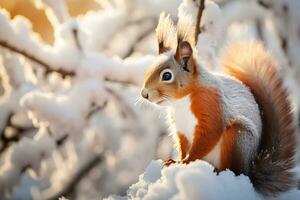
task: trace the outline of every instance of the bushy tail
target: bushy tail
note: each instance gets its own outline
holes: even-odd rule
[[[238,79],[250,88],[260,108],[263,125],[263,130],[258,153],[252,164],[249,176],[253,184],[257,191],[265,195],[276,195],[281,192],[287,191],[296,185],[295,174],[292,172],[295,166],[295,157],[297,145],[297,132],[298,130],[296,121],[293,116],[291,103],[289,99],[287,90],[284,86],[276,65],[271,56],[266,52],[261,44],[253,42],[232,44],[226,52],[222,60],[228,74]]]

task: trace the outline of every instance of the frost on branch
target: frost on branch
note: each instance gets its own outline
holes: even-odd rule
[[[1,114],[0,119],[0,136],[2,140],[0,142],[0,152],[3,152],[8,146],[10,142],[18,139],[21,132],[26,132],[31,131],[32,123],[26,116],[23,110],[19,104],[21,97],[25,94],[37,88],[35,84],[30,72],[25,73],[25,71],[20,61],[17,57],[8,54],[4,54],[0,59],[0,71],[4,92],[0,100],[0,110]]]
[[[41,9],[44,8],[49,19],[53,26],[56,26],[62,23],[68,18],[68,14],[66,4],[65,6],[65,1],[47,0],[36,0],[35,3],[36,6]]]
[[[101,84],[95,80],[86,80],[74,85],[72,89],[64,94],[44,93],[38,92],[38,91],[29,93],[22,98],[20,102],[25,109],[28,113],[30,118],[36,126],[45,126],[49,127],[51,131],[59,135],[63,135],[65,133],[80,134],[85,126],[89,116],[89,112],[95,108],[100,107],[104,105],[104,101],[103,96],[106,95],[105,91],[102,91]]]
[[[9,195],[13,190],[20,180],[20,177],[23,172],[28,169],[32,169],[36,174],[39,174],[41,165],[41,160],[44,157],[49,156],[49,152],[51,152],[54,148],[55,144],[52,138],[50,138],[45,130],[41,129],[39,133],[32,139],[25,138],[20,142],[15,145],[14,148],[9,149],[9,150],[4,161],[4,165],[0,168],[0,184],[1,188],[0,193],[5,195]]]
[[[54,47],[44,44],[37,35],[31,34],[32,31],[30,22],[25,18],[19,16],[13,19],[11,23],[9,21],[9,17],[8,13],[2,10],[0,14],[0,24],[1,28],[0,33],[0,45],[11,50],[24,55],[32,60],[37,63],[45,66],[46,72],[58,70],[64,70],[64,73],[70,73],[74,68],[79,61],[76,59],[68,59],[74,55],[78,55],[78,51],[75,47],[74,42],[70,42],[70,40],[74,40],[69,31],[62,28],[56,33],[56,38],[55,42]]]
[[[206,67],[212,70],[216,69],[218,64],[216,55],[218,50],[217,48],[222,32],[222,12],[217,4],[210,0],[202,1],[184,0],[182,4],[180,5],[178,14],[179,22],[184,24],[186,23],[190,23],[191,20],[193,26],[196,26],[195,34],[195,39],[198,55],[201,59],[206,65]]]

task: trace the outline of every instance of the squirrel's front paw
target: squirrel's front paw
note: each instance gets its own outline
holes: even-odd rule
[[[167,159],[169,160],[165,160],[163,163],[163,167],[167,167],[172,164],[176,163],[177,162],[172,159]]]
[[[187,157],[183,159],[179,162],[182,164],[190,164],[188,163],[192,161],[188,158],[190,157]]]

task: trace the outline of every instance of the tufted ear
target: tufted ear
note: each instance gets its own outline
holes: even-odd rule
[[[164,46],[164,42],[159,42],[158,45],[159,48],[158,53],[161,54],[167,52],[171,50],[171,48],[169,47]]]
[[[193,50],[189,42],[185,41],[178,43],[176,51],[175,58],[177,62],[184,70],[188,72],[195,73],[195,63],[193,57]]]
[[[176,32],[174,24],[171,18],[170,19],[170,15],[166,15],[165,13],[162,13],[160,16],[158,25],[156,29],[156,34],[158,42],[158,53],[160,54],[171,50],[173,45],[174,45],[176,37]]]

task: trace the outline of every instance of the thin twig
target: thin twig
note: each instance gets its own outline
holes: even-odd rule
[[[123,58],[127,58],[131,56],[134,52],[136,45],[145,38],[148,37],[154,30],[155,26],[154,24],[152,25],[144,31],[144,33],[137,37],[136,40],[129,50]]]
[[[17,142],[20,140],[20,134],[31,130],[35,130],[35,128],[31,126],[29,127],[22,127],[15,125],[13,125],[11,120],[14,114],[15,113],[10,113],[7,117],[5,125],[2,130],[0,134],[0,139],[2,143],[1,147],[0,148],[0,156],[12,143]],[[15,134],[13,136],[9,137],[7,137],[5,131],[7,127],[9,127],[15,130]]]
[[[197,44],[198,36],[201,32],[200,23],[201,25],[201,20],[203,13],[203,12],[205,8],[205,0],[201,0],[200,3],[199,9],[198,10],[196,22],[195,33],[195,44]],[[193,0],[195,1],[197,0]]]
[[[112,79],[108,77],[105,77],[104,80],[108,82],[115,83],[116,83],[129,86],[131,85],[135,85],[137,84],[132,81],[128,80],[129,81],[122,80],[118,80]]]
[[[122,25],[116,32],[112,34],[110,38],[111,38],[111,41],[121,32],[125,31],[123,30],[130,26],[135,25],[140,25],[149,18],[144,17],[142,18],[131,20]],[[108,48],[110,44],[108,41],[106,44],[105,43],[102,49],[108,49]]]
[[[288,51],[288,47],[289,43],[288,42],[288,38],[281,35],[282,34],[277,33],[280,41],[282,50],[285,55],[288,65],[288,67],[292,67],[292,61]],[[258,0],[258,5],[259,5],[266,9],[270,10],[273,14],[275,17],[276,15],[275,9],[273,5],[274,4],[269,3],[269,4],[261,0]],[[289,9],[287,5],[283,3],[282,8],[283,13],[282,11],[280,18],[274,20],[283,19],[287,18],[288,15],[289,17]]]
[[[82,51],[82,46],[81,46],[78,34],[78,29],[76,28],[75,27],[72,31],[76,45],[79,51]]]
[[[35,62],[44,67],[46,71],[44,72],[47,74],[54,72],[56,72],[60,74],[64,77],[69,76],[74,76],[75,74],[76,73],[72,71],[68,71],[61,68],[55,69],[49,64],[32,55],[28,53],[24,50],[22,50],[10,44],[5,41],[0,41],[0,46],[10,50],[11,51],[20,54],[29,59]]]
[[[59,138],[60,139],[55,140],[55,142],[58,147],[63,145],[68,138],[69,135],[67,134],[64,135]]]
[[[99,111],[104,109],[107,105],[108,102],[106,101],[102,104],[104,105],[99,106],[95,106],[97,105],[93,102],[91,104],[91,109],[87,114],[85,118],[87,120],[89,120],[93,115]]]
[[[255,27],[256,25],[257,34],[258,38],[264,43],[265,43],[263,29],[263,21],[261,19],[257,19],[256,21],[255,19]]]
[[[271,5],[267,3],[262,0],[258,0],[258,4],[266,9],[270,9],[271,7]]]
[[[0,137],[3,137],[1,136],[5,134],[5,129],[10,123],[11,119],[13,115],[13,113],[9,113],[6,117],[6,120],[4,124],[5,124],[5,125],[1,131],[0,133]]]
[[[108,87],[106,87],[106,91],[114,98],[115,102],[119,104],[122,116],[125,118],[127,117],[131,117],[134,121],[137,117],[135,113],[129,105],[127,105],[127,104],[123,98],[117,93],[112,89]]]
[[[63,196],[67,196],[66,197],[73,193],[73,192],[76,188],[76,187],[85,176],[96,166],[103,161],[103,157],[101,153],[100,155],[97,155],[83,166],[75,175],[69,182],[69,184],[61,191],[55,194],[53,194],[43,198],[44,199],[48,199],[50,200],[57,199]]]

